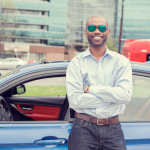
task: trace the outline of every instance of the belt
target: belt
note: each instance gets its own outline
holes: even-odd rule
[[[119,117],[117,116],[109,118],[102,119],[104,118],[99,118],[93,117],[91,121],[92,123],[96,123],[98,125],[106,125],[115,124],[119,121]],[[91,116],[85,114],[77,113],[76,111],[75,116],[75,117],[89,122],[91,118]]]

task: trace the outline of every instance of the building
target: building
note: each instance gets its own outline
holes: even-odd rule
[[[149,26],[150,22],[149,16],[150,12],[150,1],[148,0],[140,1],[142,0],[124,0],[124,5],[123,20],[122,37],[122,45],[126,39],[150,39],[150,30]],[[122,6],[122,0],[118,0],[117,17],[116,34],[116,38],[118,38],[119,37],[120,27],[121,14]]]
[[[114,38],[115,36],[116,19],[117,7],[117,0],[91,0],[68,0],[67,22],[66,27],[66,45],[74,45],[74,47],[71,47],[75,49],[79,52],[85,49],[82,46],[84,42],[85,44],[86,38],[84,34],[84,31],[87,19],[93,15],[95,14],[99,14],[106,18],[108,22],[108,26],[111,31],[111,37]]]
[[[6,25],[4,29],[8,35],[3,38],[4,43],[1,46],[4,51],[1,50],[1,54],[0,55],[3,57],[9,57],[13,55],[14,54],[15,56],[14,50],[15,48],[18,52],[20,57],[27,57],[29,52],[30,52],[30,58],[31,58],[38,61],[44,58],[48,60],[54,60],[54,56],[58,58],[59,60],[63,60],[64,58],[65,33],[66,28],[67,12],[67,0],[62,0],[64,1],[58,0],[14,0],[11,2],[15,3],[16,11],[9,11],[7,14],[7,8],[3,7],[2,10],[1,14],[9,16],[9,20],[8,20]]]
[[[71,55],[72,51],[80,52],[84,49],[83,45],[86,38],[84,35],[84,32],[86,21],[91,15],[95,14],[99,14],[107,18],[112,37],[114,38],[115,34],[117,6],[117,0],[100,0],[93,0],[91,4],[91,0],[11,0],[15,5],[16,10],[12,11],[9,7],[9,14],[7,7],[3,6],[1,10],[1,15],[10,16],[4,29],[7,36],[4,36],[1,42],[0,57],[6,58],[7,57],[12,57],[16,56],[16,52],[19,57],[29,57],[34,60],[39,61],[45,57],[48,61],[57,60],[71,59],[74,55],[74,54]]]

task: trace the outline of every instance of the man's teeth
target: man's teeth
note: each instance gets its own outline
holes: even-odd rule
[[[99,39],[102,37],[95,37],[93,38]]]

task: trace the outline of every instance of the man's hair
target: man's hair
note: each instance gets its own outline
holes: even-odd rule
[[[100,18],[105,20],[106,22],[107,27],[108,27],[108,23],[107,20],[102,16],[97,14],[95,15],[94,15],[89,18],[88,19],[86,23],[86,28],[87,28],[89,24],[88,24],[90,19],[95,18]]]

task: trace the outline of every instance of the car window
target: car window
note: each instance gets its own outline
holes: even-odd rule
[[[10,61],[20,61],[17,59],[13,59]]]
[[[12,62],[18,62],[20,60],[12,60]]]
[[[11,59],[6,59],[8,60],[4,60],[3,62],[11,62]]]
[[[25,62],[29,62],[30,60],[25,59],[21,59]]]
[[[66,77],[55,77],[53,78],[48,78],[35,80],[24,84],[26,89],[26,92],[23,94],[17,96],[64,96],[66,95]],[[14,95],[16,96],[18,95]]]
[[[127,121],[125,122],[132,121],[150,121],[150,78],[142,76],[133,75],[133,89],[132,98],[129,104],[126,105],[126,108],[124,114],[120,115],[120,121]]]

